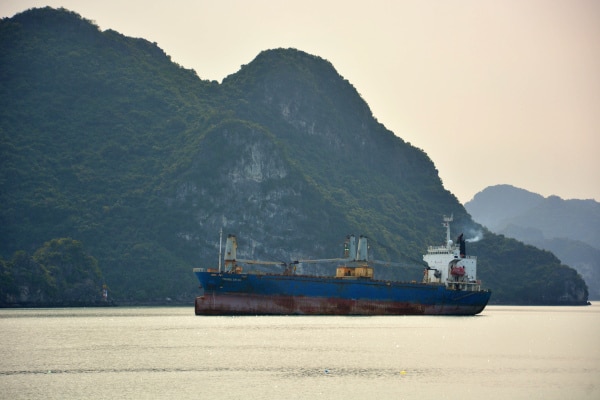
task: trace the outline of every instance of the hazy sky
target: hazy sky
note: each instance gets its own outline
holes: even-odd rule
[[[369,105],[376,118],[394,133],[427,153],[436,165],[446,188],[465,203],[486,186],[506,183],[547,196],[554,194],[564,198],[593,198],[600,202],[600,0],[549,0],[395,1],[257,0],[229,1],[171,0],[167,1],[135,0],[1,0],[0,16],[8,17],[32,7],[50,6],[67,8],[94,22],[102,29],[113,29],[128,36],[144,38],[159,45],[178,64],[195,70],[200,78],[220,81],[254,59],[261,50],[292,47],[321,57],[331,62],[340,74],[351,82]]]

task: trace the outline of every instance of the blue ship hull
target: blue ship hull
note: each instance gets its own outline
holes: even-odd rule
[[[491,292],[486,290],[454,290],[448,288],[443,284],[409,283],[368,279],[274,274],[254,274],[209,272],[198,270],[194,271],[205,293],[195,299],[195,315],[474,315],[480,313],[488,303]]]

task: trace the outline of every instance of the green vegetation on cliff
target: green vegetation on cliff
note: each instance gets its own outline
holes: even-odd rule
[[[10,261],[0,260],[0,306],[15,305],[55,306],[74,305],[97,305],[102,303],[102,276],[96,259],[88,255],[80,242],[67,238],[61,238],[48,241],[31,256],[23,251],[16,252]]]

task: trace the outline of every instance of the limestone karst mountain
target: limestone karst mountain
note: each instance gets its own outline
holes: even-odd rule
[[[193,71],[178,66],[157,44],[124,36],[112,30],[103,31],[71,10],[45,8],[29,10],[0,22],[0,252],[10,277],[11,257],[18,249],[31,253],[53,238],[71,238],[80,242],[97,261],[112,297],[121,302],[192,302],[198,288],[191,267],[217,265],[220,230],[237,235],[242,258],[281,260],[337,257],[344,237],[350,233],[369,235],[373,257],[405,263],[405,268],[378,270],[378,278],[399,277],[409,280],[422,279],[422,255],[427,245],[443,242],[442,215],[454,214],[456,234],[480,231],[455,196],[444,188],[433,163],[425,153],[402,140],[374,118],[364,98],[327,60],[295,49],[268,49],[220,83],[203,80]],[[487,232],[483,240],[470,246],[480,258],[480,276],[493,291],[492,301],[519,303],[585,303],[588,289],[576,272],[545,253]]]

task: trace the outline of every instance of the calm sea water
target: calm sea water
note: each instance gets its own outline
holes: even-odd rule
[[[600,399],[600,305],[586,307],[489,307],[477,317],[196,317],[192,307],[162,308],[0,309],[0,397],[8,399],[155,399],[419,399]]]

